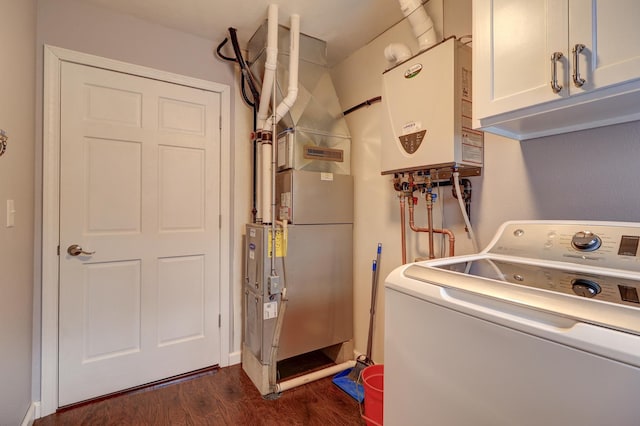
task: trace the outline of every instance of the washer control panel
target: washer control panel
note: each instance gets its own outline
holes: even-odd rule
[[[528,264],[502,259],[488,259],[484,258],[466,262],[444,263],[435,267],[442,269],[458,272],[484,278],[507,282],[518,285],[558,292],[590,299],[598,300],[640,308],[640,276],[634,279],[634,273],[625,278],[610,276],[603,273],[588,273],[583,271]]]
[[[548,260],[640,272],[640,223],[615,222],[545,221],[515,221],[505,223],[500,229],[497,235],[486,250],[491,253],[541,260]],[[589,291],[578,285],[578,291]]]

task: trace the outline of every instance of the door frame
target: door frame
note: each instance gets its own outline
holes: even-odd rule
[[[221,99],[220,118],[220,260],[219,282],[220,324],[220,366],[227,366],[230,362],[231,293],[230,283],[232,283],[231,254],[234,248],[231,233],[233,222],[231,146],[230,86],[222,84],[74,51],[45,44],[44,51],[43,105],[42,224],[42,296],[41,337],[41,381],[40,416],[54,413],[58,407],[58,338],[59,240],[60,230],[59,221],[60,169],[61,63],[68,62],[91,66],[218,93]]]

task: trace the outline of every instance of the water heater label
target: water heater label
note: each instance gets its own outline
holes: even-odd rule
[[[462,90],[462,96],[464,99],[471,100],[472,88],[472,81],[471,70],[463,67],[462,70],[461,82]]]
[[[473,163],[483,165],[484,133],[470,130],[468,129],[463,129],[462,134],[462,161],[469,163]]]
[[[405,71],[404,76],[407,79],[412,78],[419,74],[423,68],[422,64],[418,63],[418,64],[413,65]]]

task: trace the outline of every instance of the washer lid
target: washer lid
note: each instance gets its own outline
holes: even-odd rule
[[[428,299],[433,302],[439,303],[426,288],[410,280],[434,285],[440,287],[454,289],[488,298],[495,299],[522,307],[539,311],[634,334],[640,336],[640,308],[637,303],[626,301],[618,303],[580,296],[575,293],[571,284],[571,293],[543,288],[549,282],[528,278],[538,275],[546,278],[546,274],[552,275],[552,281],[560,286],[566,286],[574,279],[584,278],[605,286],[607,294],[619,285],[632,287],[640,291],[637,281],[612,277],[597,276],[582,274],[572,271],[549,268],[527,269],[532,265],[506,262],[513,269],[506,273],[507,269],[501,262],[491,259],[481,259],[468,262],[459,262],[434,266],[426,264],[414,264],[406,266],[400,274],[409,281],[393,279],[387,281],[386,286],[417,297]],[[525,286],[524,281],[533,283],[537,281],[538,285]],[[513,276],[519,274],[524,277],[522,282]],[[508,276],[518,284],[508,281],[504,276]],[[468,266],[470,273],[465,273]],[[454,271],[455,267],[462,271]]]
[[[483,258],[471,261],[444,264],[433,266],[437,268],[489,279],[507,282],[513,284],[537,288],[591,299],[640,308],[640,279],[622,278],[599,273],[585,272],[584,268],[573,270],[555,267],[528,264],[500,259]]]

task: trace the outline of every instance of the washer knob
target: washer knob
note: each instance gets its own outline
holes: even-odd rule
[[[601,287],[596,282],[586,279],[579,278],[572,280],[572,288],[575,294],[583,297],[592,298],[601,292]]]
[[[579,231],[573,235],[571,244],[576,250],[583,251],[594,251],[598,249],[601,245],[601,239],[595,234],[589,231]]]

